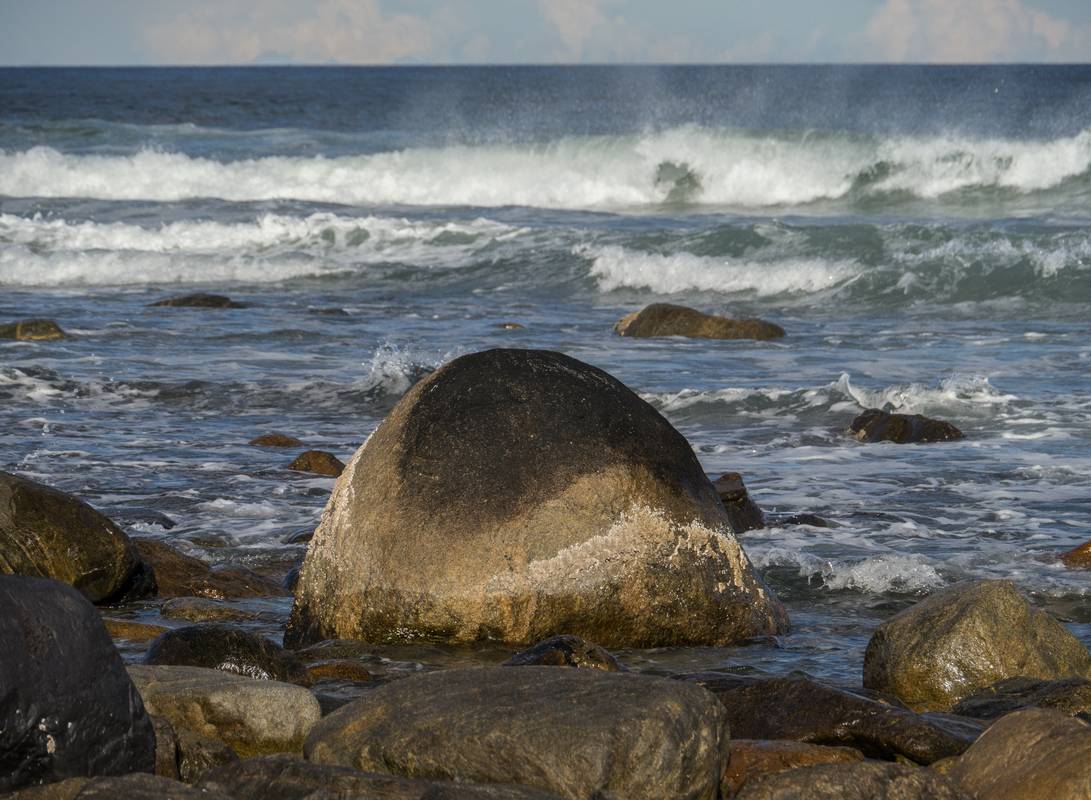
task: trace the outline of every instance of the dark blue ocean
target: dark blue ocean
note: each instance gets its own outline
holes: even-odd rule
[[[251,437],[277,429],[348,459],[413,381],[455,355],[497,346],[557,349],[606,369],[654,404],[689,438],[709,475],[738,470],[766,511],[816,513],[838,527],[774,527],[742,535],[743,546],[790,609],[796,632],[772,642],[731,649],[693,648],[624,654],[633,665],[656,669],[796,669],[858,683],[864,646],[874,624],[937,588],[968,577],[1009,577],[1091,643],[1091,573],[1064,569],[1055,556],[1091,537],[1091,67],[803,67],[0,69],[0,320],[50,316],[74,336],[56,343],[0,342],[0,466],[81,495],[139,536],[164,537],[197,556],[281,573],[302,558],[304,546],[283,540],[315,525],[333,481],[287,471],[291,453],[247,446]],[[619,339],[610,329],[619,316],[656,300],[683,303],[711,312],[765,317],[789,331],[777,342]],[[962,442],[919,446],[861,445],[843,433],[853,416],[869,405],[940,416],[967,432]],[[254,307],[221,311],[146,307],[154,300],[195,290],[227,294]],[[270,634],[281,624],[287,603],[262,606]],[[139,509],[162,512],[178,523],[170,530]]]

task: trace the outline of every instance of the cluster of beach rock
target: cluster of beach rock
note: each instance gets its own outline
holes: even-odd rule
[[[752,566],[735,535],[767,523],[736,473],[711,483],[685,439],[655,410],[611,375],[558,352],[493,349],[455,359],[418,382],[346,465],[330,465],[336,483],[292,587],[293,605],[281,644],[252,633],[232,599],[287,596],[284,583],[239,567],[212,567],[160,541],[133,537],[76,497],[0,471],[0,790],[21,798],[330,798],[764,798],[1074,800],[1091,796],[1091,653],[1063,624],[1029,604],[1009,581],[971,581],[942,589],[876,628],[861,666],[862,687],[835,686],[800,675],[683,674],[665,677],[630,671],[610,650],[678,645],[725,645],[791,633],[787,611]],[[942,422],[871,415],[852,431],[862,440],[935,441],[958,437]],[[454,661],[402,672],[388,669],[391,647],[490,643],[475,666]],[[678,334],[663,321],[676,317],[706,336],[730,331],[686,314],[652,306],[648,330]],[[142,663],[125,667],[115,643],[146,643]],[[162,624],[125,616],[135,604],[158,607]],[[255,438],[254,445],[297,447],[299,441],[280,435]],[[622,335],[642,335],[639,313],[618,323]],[[745,320],[752,334],[784,335],[777,326]],[[203,297],[200,307],[233,307]]]

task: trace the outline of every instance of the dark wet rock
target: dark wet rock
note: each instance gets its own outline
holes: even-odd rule
[[[364,664],[359,661],[351,659],[335,659],[311,664],[306,667],[307,674],[312,682],[335,680],[358,682],[371,682],[372,674]]]
[[[496,324],[496,327],[502,330],[519,330],[524,329],[525,326],[519,323],[513,322],[504,322]]]
[[[1062,562],[1068,567],[1076,569],[1091,569],[1091,541],[1090,541],[1064,553],[1060,557]]]
[[[199,734],[191,730],[182,730],[178,736],[177,743],[179,779],[188,784],[194,784],[213,768],[239,761],[239,757],[231,747],[219,740]]]
[[[764,740],[732,739],[729,749],[729,760],[721,781],[721,795],[732,799],[748,782],[764,775],[823,764],[840,763],[853,763],[863,760],[863,754],[853,748],[818,745],[786,740]]]
[[[164,626],[131,620],[107,617],[103,617],[102,620],[107,632],[112,639],[123,639],[134,642],[148,642],[170,629]]]
[[[1059,680],[1042,680],[1020,677],[1001,681],[961,700],[953,709],[955,714],[981,719],[995,719],[1024,708],[1048,708],[1070,715],[1091,714],[1091,681],[1083,678],[1071,678]]]
[[[406,779],[387,774],[363,772],[350,768],[312,763],[284,755],[249,759],[212,770],[200,781],[199,786],[219,792],[238,800],[304,800],[330,797],[384,800],[551,800],[558,796],[530,788],[506,785],[479,785]]]
[[[694,338],[723,339],[747,339],[768,340],[785,336],[784,328],[761,319],[732,319],[720,316],[707,314],[682,306],[663,303],[655,303],[623,317],[615,326],[615,331],[622,336],[639,337],[682,336]]]
[[[298,683],[307,683],[306,671],[296,656],[267,639],[252,633],[223,625],[210,623],[183,627],[166,632],[152,642],[145,659],[145,664],[201,667],[218,670],[250,678]]]
[[[313,308],[308,308],[308,313],[321,316],[344,317],[351,317],[350,313],[344,309],[339,307],[331,307]]]
[[[294,437],[277,432],[261,435],[249,441],[248,444],[258,446],[280,448],[287,448],[304,446],[304,442]]]
[[[318,703],[307,688],[277,681],[250,679],[219,670],[180,666],[131,666],[128,671],[150,713],[166,717],[179,735],[185,730],[216,739],[228,745],[241,757],[282,752],[301,753],[304,738],[321,715]]]
[[[106,602],[126,592],[139,570],[140,561],[132,544],[124,532],[107,518],[75,497],[35,482],[0,471],[0,573],[49,578],[72,585],[93,602]]]
[[[45,786],[24,790],[9,796],[11,800],[117,800],[121,797],[125,800],[232,800],[227,796],[216,792],[198,790],[168,778],[139,773],[115,777],[77,778]]]
[[[286,640],[290,647],[334,637],[386,642],[422,638],[456,641],[490,639],[526,644],[570,632],[609,647],[732,642],[788,629],[785,609],[759,578],[731,532],[725,510],[687,441],[652,407],[606,373],[556,352],[528,350],[492,350],[456,359],[416,384],[357,453],[336,485],[303,566]]]
[[[624,669],[613,655],[600,646],[572,635],[560,635],[542,641],[528,649],[512,656],[504,665],[509,666],[566,666],[578,668],[585,668],[616,672]]]
[[[984,800],[1087,800],[1091,795],[1091,724],[1053,710],[1027,709],[1005,716],[993,724],[967,752],[962,755],[947,774],[973,795]]]
[[[282,539],[285,544],[305,544],[310,542],[313,537],[314,533],[313,529],[303,529],[293,532]]]
[[[1071,632],[1045,612],[1031,607],[1009,580],[982,580],[959,583],[940,591],[891,618],[877,628],[866,648],[864,667],[864,686],[896,695],[916,710],[950,710],[958,701],[1005,678],[1022,677],[1049,679],[1091,675],[1091,653]]]
[[[178,619],[196,623],[209,622],[246,621],[255,619],[258,615],[226,604],[222,601],[199,597],[177,597],[169,600],[161,606],[161,616],[170,619]]]
[[[333,454],[325,451],[309,450],[301,454],[292,461],[288,468],[292,470],[332,477],[339,477],[346,466]]]
[[[924,765],[963,752],[974,740],[984,726],[971,720],[957,721],[919,716],[893,698],[869,692],[830,686],[804,677],[759,678],[734,675],[702,674],[683,677],[699,683],[719,698],[726,708],[732,736],[745,739],[786,739],[824,745],[853,747],[871,758],[890,759],[901,757]]]
[[[611,797],[642,798],[716,798],[726,750],[727,731],[723,708],[705,690],[684,683],[638,675],[546,667],[487,667],[426,673],[387,684],[336,711],[316,725],[306,742],[306,756],[312,762],[384,771],[407,777],[487,783],[511,783],[531,786],[571,798]]]
[[[745,486],[741,474],[730,472],[722,475],[716,479],[714,486],[725,508],[733,532],[737,534],[765,527],[764,516],[759,506],[751,499]]]
[[[0,575],[0,792],[77,776],[117,775],[133,771],[153,771],[155,764],[155,735],[153,726],[96,611],[83,595],[59,581]]]
[[[151,307],[176,307],[222,309],[236,309],[247,308],[250,304],[235,301],[226,296],[203,293],[197,293],[176,297],[168,298],[148,304]]]
[[[217,599],[275,596],[283,596],[288,594],[281,585],[244,568],[228,566],[214,568],[199,559],[187,555],[160,541],[140,538],[134,540],[135,548],[143,560],[154,567],[159,597],[195,596]]]
[[[283,581],[283,585],[286,590],[293,593],[298,583],[301,569],[300,567],[292,567],[285,576]]]
[[[826,519],[812,513],[805,512],[796,514],[766,514],[766,522],[770,527],[807,526],[822,528],[835,528],[840,527],[837,523]]]
[[[848,431],[861,442],[874,442],[889,441],[900,444],[909,443],[922,443],[958,440],[964,438],[964,434],[951,423],[922,416],[891,413],[878,409],[868,409],[854,419]]]
[[[165,514],[154,509],[139,507],[120,507],[109,509],[110,518],[120,524],[127,525],[139,524],[156,526],[166,530],[173,529],[177,524],[174,520]]]
[[[66,338],[66,334],[54,320],[42,319],[30,319],[8,324],[0,325],[0,339],[9,339],[23,341],[48,341]]]
[[[816,766],[776,773],[749,782],[744,790],[737,796],[737,800],[855,800],[973,800],[972,796],[951,780],[935,771],[912,766],[868,761],[852,764],[835,764]]]
[[[154,727],[155,737],[155,775],[177,781],[179,777],[178,766],[178,737],[169,721],[162,717],[149,715]]]

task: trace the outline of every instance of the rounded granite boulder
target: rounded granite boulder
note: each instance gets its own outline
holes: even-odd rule
[[[725,509],[686,440],[652,407],[607,373],[554,351],[496,349],[457,358],[413,386],[354,457],[335,486],[302,568],[285,642],[292,647],[335,638],[388,642],[422,639],[460,641],[491,639],[527,645],[561,633],[575,634],[608,647],[728,643],[788,629],[784,608],[758,577],[730,529]]]

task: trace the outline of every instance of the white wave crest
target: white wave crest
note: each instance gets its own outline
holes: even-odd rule
[[[828,589],[836,591],[855,591],[875,594],[892,593],[924,593],[943,587],[946,582],[937,569],[918,554],[883,554],[856,561],[835,562],[821,559],[814,555],[784,548],[773,548],[755,558],[757,567],[784,566],[798,567],[800,576],[819,581]]]
[[[903,413],[930,413],[941,411],[967,416],[979,416],[1007,406],[1018,399],[1016,395],[1005,394],[996,389],[985,376],[952,376],[941,381],[938,387],[931,387],[917,383],[892,385],[878,390],[869,390],[854,386],[848,374],[844,372],[831,388],[850,398],[862,408],[881,408]]]

